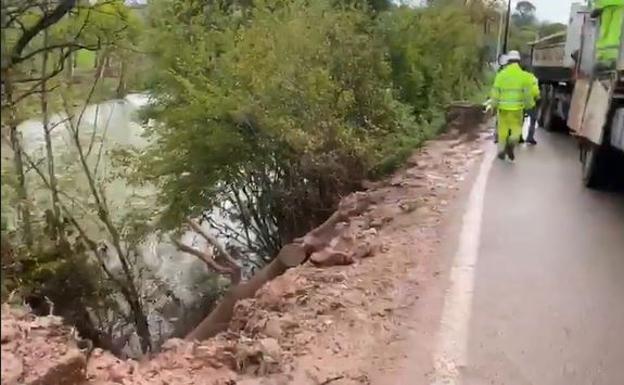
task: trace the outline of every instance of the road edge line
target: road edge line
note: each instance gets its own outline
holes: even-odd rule
[[[445,294],[440,328],[437,337],[437,341],[434,356],[434,369],[429,385],[459,385],[460,374],[459,369],[467,364],[468,327],[471,317],[475,269],[480,243],[482,219],[485,200],[485,193],[490,172],[495,158],[496,151],[486,151],[481,163],[478,174],[471,189],[463,216],[457,249],[454,255],[450,276],[450,282]]]

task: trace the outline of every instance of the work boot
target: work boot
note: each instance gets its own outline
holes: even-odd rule
[[[535,139],[533,138],[531,138],[527,140],[527,143],[531,145],[536,145],[537,143]]]
[[[515,160],[514,146],[510,144],[509,143],[506,147],[505,152],[506,150],[506,154],[512,162],[513,161]]]
[[[497,158],[504,161],[505,159],[505,157],[506,155],[504,151],[503,152],[499,152],[497,156]]]

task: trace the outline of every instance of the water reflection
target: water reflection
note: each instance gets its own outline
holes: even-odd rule
[[[114,169],[110,158],[112,151],[127,147],[144,147],[147,143],[142,134],[144,129],[139,120],[138,111],[150,101],[146,94],[132,94],[123,99],[105,101],[85,108],[78,127],[80,142],[88,156],[87,160],[92,169],[96,169],[100,178],[106,177]],[[180,252],[166,239],[160,239],[154,234],[148,237],[139,248],[143,262],[152,273],[144,283],[148,291],[160,290],[154,282],[162,281],[183,304],[190,304],[201,295],[201,285],[205,282],[207,269],[197,258]],[[66,114],[54,114],[50,119],[57,174],[64,184],[62,188],[73,195],[88,196],[87,183],[79,164]],[[151,198],[155,191],[149,187],[139,188],[129,186],[123,177],[104,182],[110,211],[118,218],[138,205],[154,206],[154,199],[136,200],[137,194]],[[45,140],[42,122],[37,119],[29,119],[18,126],[25,150],[31,159],[45,165]],[[172,330],[168,318],[179,315],[180,306],[171,306],[171,297],[161,296],[158,300],[148,305],[151,311],[148,317],[154,334],[168,333]],[[30,190],[41,207],[49,207],[49,194],[34,171],[30,170],[27,175]],[[193,233],[186,233],[181,241],[201,248],[204,241]],[[103,238],[102,230],[94,220],[88,229],[94,239]],[[12,158],[10,146],[2,141],[2,156],[6,161]],[[118,259],[111,254],[108,265],[113,270],[120,268]]]

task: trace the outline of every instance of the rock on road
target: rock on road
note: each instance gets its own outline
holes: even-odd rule
[[[607,193],[588,190],[580,184],[578,154],[573,140],[567,136],[540,132],[540,144],[535,147],[521,147],[516,164],[511,164],[493,160],[484,185],[482,214],[474,264],[471,268],[471,285],[468,314],[464,318],[451,321],[465,323],[463,334],[451,336],[465,341],[454,341],[465,346],[464,357],[455,374],[443,381],[425,381],[429,383],[445,383],[461,385],[499,384],[510,385],[624,385],[624,194],[620,192]],[[452,301],[452,293],[448,292],[446,302]]]

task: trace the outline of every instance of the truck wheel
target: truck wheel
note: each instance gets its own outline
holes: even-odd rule
[[[542,99],[537,107],[537,123],[538,127],[544,127],[543,122],[544,124],[544,112],[546,105],[546,100]]]
[[[549,99],[547,91],[545,86],[541,86],[541,93],[542,97],[539,103],[537,111],[537,123],[539,127],[544,127],[544,118],[547,107],[547,106]]]
[[[589,188],[596,189],[602,187],[605,182],[604,169],[603,164],[605,155],[603,150],[600,146],[592,145],[584,145],[581,151],[583,152],[581,157],[582,161],[582,176],[584,185]]]
[[[554,131],[554,122],[555,118],[554,113],[554,99],[548,98],[545,102],[543,107],[542,114],[542,126],[545,130],[550,132]]]

